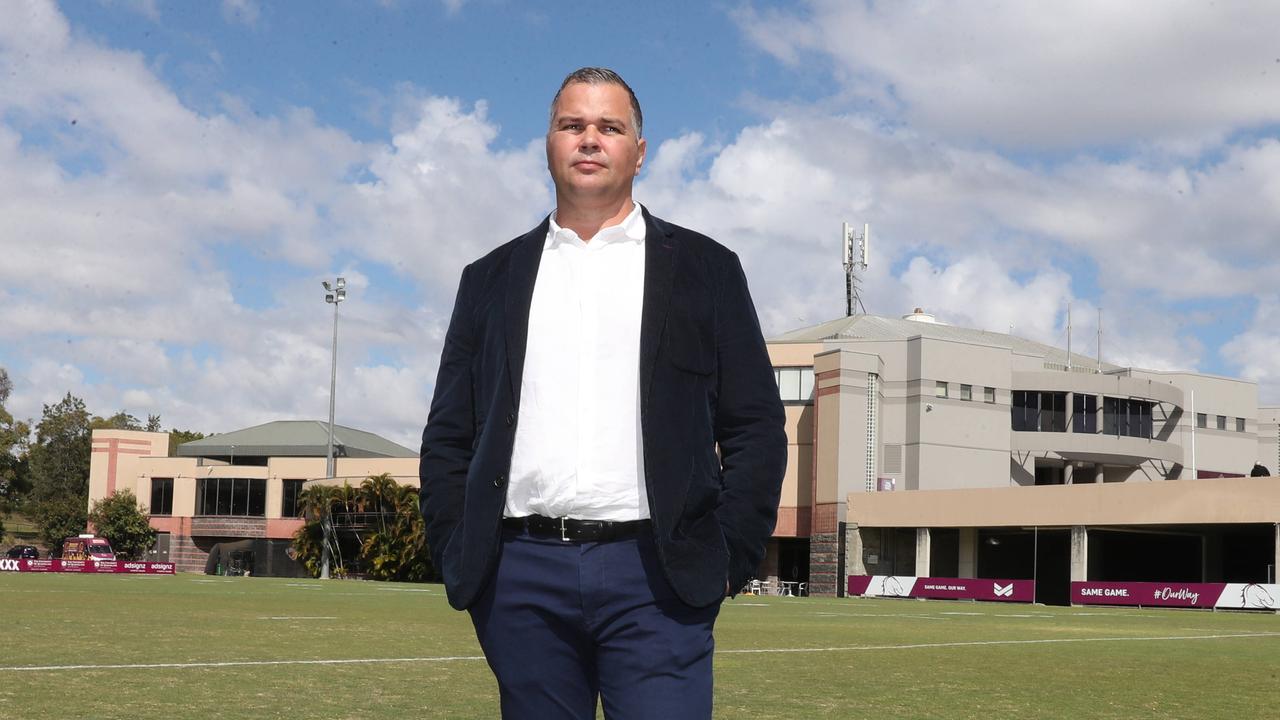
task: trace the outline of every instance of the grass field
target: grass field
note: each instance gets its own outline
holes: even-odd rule
[[[447,608],[441,586],[198,576],[109,576],[0,573],[0,717],[6,720],[230,718],[496,718],[496,689],[464,615]],[[717,626],[717,718],[1231,718],[1277,717],[1280,699],[1280,618],[1272,614],[1085,608],[854,599],[741,597],[726,602]]]

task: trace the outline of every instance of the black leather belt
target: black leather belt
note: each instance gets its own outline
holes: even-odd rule
[[[634,538],[644,531],[649,531],[651,520],[617,521],[587,520],[564,518],[552,518],[536,515],[503,519],[503,528],[526,532],[533,537],[558,539],[567,542],[606,542]]]

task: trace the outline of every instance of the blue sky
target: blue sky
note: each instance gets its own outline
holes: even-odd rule
[[[873,224],[876,258],[863,283],[872,313],[899,315],[921,305],[945,320],[1065,344],[1067,303],[1074,309],[1074,349],[1093,354],[1098,307],[1103,309],[1105,360],[1159,369],[1190,369],[1256,380],[1263,404],[1280,404],[1280,299],[1273,281],[1280,269],[1280,52],[1273,40],[1280,10],[1199,4],[1081,2],[1061,7],[972,3],[737,2],[589,5],[481,0],[339,0],[316,3],[17,0],[0,26],[0,294],[0,362],[16,383],[8,408],[29,418],[70,390],[97,412],[161,413],[165,425],[219,432],[279,418],[320,418],[327,413],[331,307],[324,304],[320,279],[347,276],[339,373],[338,419],[413,445],[423,422],[458,273],[465,263],[530,226],[552,208],[541,148],[550,98],[564,73],[583,65],[609,65],[628,77],[644,107],[649,156],[635,194],[657,214],[709,233],[741,254],[768,334],[832,319],[844,309],[837,234],[842,221]]]

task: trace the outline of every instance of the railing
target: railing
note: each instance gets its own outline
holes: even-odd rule
[[[1086,374],[1102,374],[1098,368],[1094,367],[1075,365],[1069,367],[1064,363],[1045,361],[1043,364],[1044,369],[1048,370]]]

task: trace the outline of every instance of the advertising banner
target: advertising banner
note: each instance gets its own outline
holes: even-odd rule
[[[1280,609],[1280,584],[1123,582],[1071,582],[1071,603],[1083,605],[1114,605],[1163,607],[1245,609]]]
[[[175,574],[175,563],[165,563],[122,561],[79,561],[56,559],[47,559],[39,560],[0,558],[0,572],[67,572],[90,573],[164,574]]]
[[[904,576],[862,576],[848,577],[848,594],[867,597],[891,597],[1019,602],[1034,602],[1034,581],[984,578],[947,578]]]

